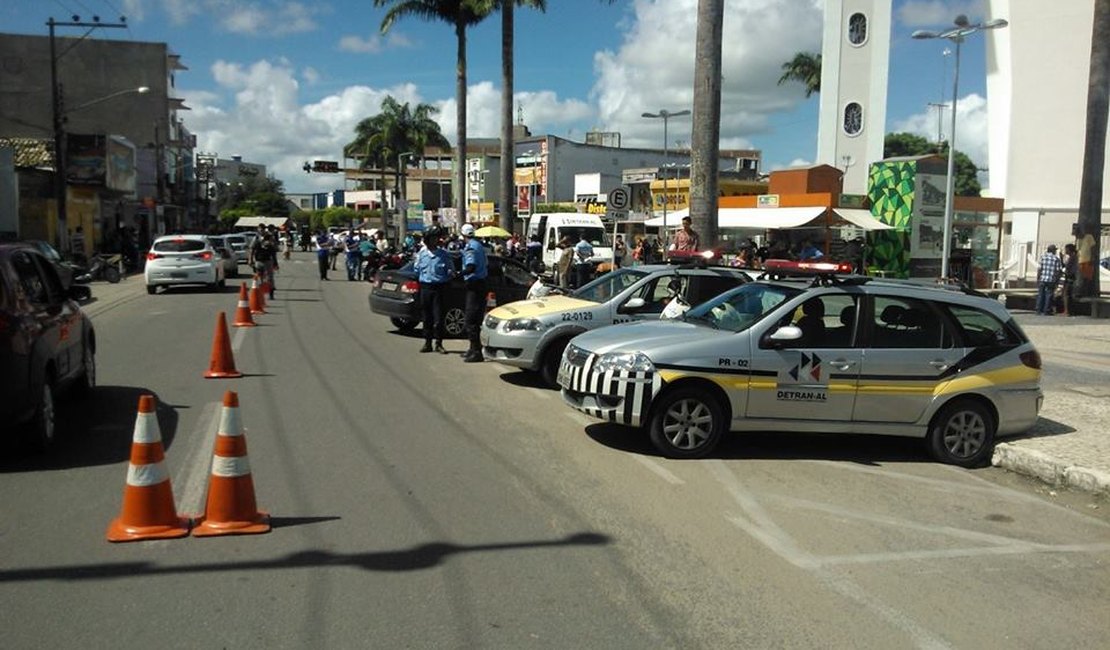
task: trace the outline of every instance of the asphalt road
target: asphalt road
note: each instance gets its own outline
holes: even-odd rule
[[[236,648],[741,648],[752,647],[913,648],[1104,647],[1110,635],[1110,505],[1080,494],[1057,493],[994,468],[969,471],[931,463],[917,441],[871,437],[760,434],[729,438],[714,459],[682,462],[660,458],[641,434],[580,417],[524,373],[494,364],[463,364],[463,341],[448,341],[449,355],[417,354],[421,339],[393,332],[387,320],[367,313],[367,284],[317,280],[311,257],[298,253],[279,273],[277,297],[257,328],[230,331],[241,380],[205,380],[217,311],[234,312],[236,294],[183,290],[150,297],[133,278],[133,295],[97,315],[100,385],[93,400],[69,405],[62,422],[69,430],[53,457],[35,457],[6,444],[0,464],[0,624],[5,648],[85,647]],[[274,530],[267,535],[110,544],[103,539],[107,525],[119,512],[137,400],[144,391],[156,394],[169,472],[180,512],[201,511],[221,397],[228,389],[238,391],[259,505],[273,515]]]

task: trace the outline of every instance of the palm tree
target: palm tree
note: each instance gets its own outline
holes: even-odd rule
[[[702,235],[704,246],[714,246],[718,238],[718,175],[722,57],[722,32],[724,0],[699,0],[698,7],[696,41],[690,187],[690,212],[693,228]]]
[[[1077,296],[1097,298],[1100,294],[1099,251],[1108,115],[1110,108],[1110,29],[1110,0],[1095,0],[1087,106],[1086,136],[1079,203],[1078,228],[1080,250],[1090,247],[1088,262],[1080,270],[1076,291]]]
[[[433,106],[421,103],[413,111],[408,103],[402,104],[390,95],[382,101],[380,114],[361,120],[355,127],[355,139],[343,147],[347,157],[361,158],[359,168],[365,170],[377,167],[381,173],[381,188],[383,217],[386,203],[386,185],[388,169],[393,165],[398,154],[408,151],[423,151],[426,147],[431,146],[449,149],[449,144],[433,117],[438,110]],[[399,235],[404,237],[405,225],[403,217],[399,225]]]
[[[779,86],[788,81],[796,81],[802,83],[805,88],[805,97],[809,98],[812,94],[820,92],[822,60],[820,54],[800,52],[795,54],[794,58],[781,66],[784,71],[778,82]]]
[[[429,21],[442,21],[454,26],[457,42],[456,76],[457,124],[456,182],[460,191],[455,196],[459,226],[466,222],[465,194],[462,190],[467,187],[466,152],[467,81],[466,74],[466,28],[480,22],[488,16],[487,5],[483,0],[374,0],[375,7],[389,7],[379,29],[383,34],[387,33],[398,18],[413,16]]]

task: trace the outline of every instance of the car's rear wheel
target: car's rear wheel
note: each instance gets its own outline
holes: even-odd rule
[[[684,388],[680,387],[663,395],[656,403],[649,427],[649,436],[654,446],[666,457],[681,459],[701,458],[709,454],[721,440],[727,428],[724,411],[717,399],[704,391],[690,387]]]
[[[934,419],[927,434],[927,444],[931,455],[939,462],[970,468],[981,466],[988,462],[993,449],[997,423],[988,408],[974,400],[963,399],[954,401],[943,408]]]
[[[544,383],[551,387],[557,387],[557,376],[562,357],[570,339],[564,338],[553,342],[544,350],[542,360],[539,368],[541,377]]]
[[[399,317],[391,317],[390,320],[393,326],[398,330],[404,332],[410,331],[416,328],[420,321]]]
[[[466,334],[465,312],[462,308],[456,307],[452,307],[447,310],[444,316],[444,328],[447,335],[452,338],[461,338]]]
[[[48,375],[45,379],[42,386],[39,405],[30,423],[28,434],[30,441],[39,452],[46,452],[54,445],[56,438],[55,388],[53,378]]]

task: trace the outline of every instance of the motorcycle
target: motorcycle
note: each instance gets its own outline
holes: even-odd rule
[[[94,254],[89,261],[89,267],[78,275],[75,275],[74,280],[80,283],[86,283],[91,281],[103,279],[113,284],[121,281],[121,274],[119,269],[122,258],[120,254],[105,255],[101,254]]]

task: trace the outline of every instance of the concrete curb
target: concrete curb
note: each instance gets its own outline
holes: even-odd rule
[[[1018,447],[1008,443],[996,444],[992,459],[992,465],[1024,475],[1036,478],[1055,486],[1063,486],[1099,495],[1110,496],[1110,474],[1100,471],[1073,465],[1068,465],[1043,452]]]

